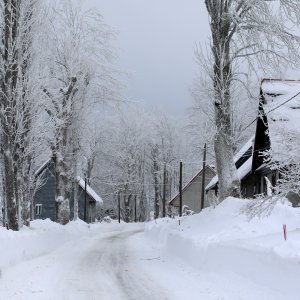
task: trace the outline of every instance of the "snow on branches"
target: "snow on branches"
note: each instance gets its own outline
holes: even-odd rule
[[[202,63],[210,77],[213,100],[211,104],[214,108],[216,132],[215,137],[215,149],[217,168],[219,179],[219,196],[221,200],[229,196],[240,196],[240,185],[233,159],[233,149],[232,102],[232,90],[233,82],[241,79],[238,75],[239,68],[245,75],[245,65],[257,73],[265,71],[278,71],[281,66],[299,66],[300,58],[298,48],[300,39],[293,28],[294,24],[298,27],[300,18],[300,8],[298,0],[287,0],[275,1],[239,0],[228,1],[214,0],[205,0],[207,11],[209,16],[211,32],[211,49],[208,62]]]

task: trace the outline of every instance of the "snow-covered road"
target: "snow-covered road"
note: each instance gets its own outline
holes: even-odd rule
[[[159,283],[145,273],[140,268],[143,262],[143,253],[134,253],[128,250],[128,242],[130,237],[143,230],[143,225],[138,225],[130,228],[99,234],[92,233],[81,238],[67,243],[56,251],[15,265],[3,270],[0,282],[0,299],[28,300],[41,299],[57,300],[78,299],[96,300],[101,299],[123,300],[172,299],[164,295],[164,289],[160,288]]]
[[[89,228],[86,224],[70,224],[66,226],[38,222],[31,228],[17,234],[3,231],[0,250],[5,251],[4,244],[13,254],[8,256],[7,251],[0,253],[10,259],[0,260],[0,300],[153,300],[183,300],[187,299],[212,300],[298,300],[298,279],[300,275],[300,257],[297,256],[300,233],[297,229],[289,233],[289,241],[283,243],[281,234],[277,233],[236,239],[232,239],[232,234],[239,235],[238,227],[230,229],[231,234],[227,238],[224,231],[216,231],[219,236],[213,235],[212,229],[207,225],[204,232],[200,235],[198,233],[203,226],[195,225],[206,218],[196,216],[184,219],[180,227],[174,220],[162,220],[145,226],[149,228],[144,232],[145,224],[95,224]],[[255,235],[255,226],[247,223],[252,228],[248,234]],[[15,245],[20,249],[15,249],[11,246]],[[197,234],[188,231],[195,230]],[[205,239],[205,233],[210,242]],[[198,234],[201,240],[196,240]],[[43,247],[40,242],[46,243]],[[226,219],[226,224],[231,223]]]

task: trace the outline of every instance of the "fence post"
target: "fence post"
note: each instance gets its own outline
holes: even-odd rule
[[[286,224],[284,224],[283,227],[284,240],[287,240],[287,235],[286,228]]]

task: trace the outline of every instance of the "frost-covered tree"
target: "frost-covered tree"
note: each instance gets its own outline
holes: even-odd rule
[[[14,230],[18,230],[23,222],[28,225],[30,218],[30,208],[35,186],[33,161],[37,146],[36,139],[33,128],[38,109],[37,101],[34,101],[35,92],[35,76],[33,58],[33,48],[34,34],[36,32],[38,9],[38,1],[34,0],[23,1],[21,0],[2,0],[0,3],[0,28],[1,32],[0,71],[1,76],[0,95],[1,144],[1,153],[3,160],[3,179],[4,199],[7,219],[9,228]]]
[[[134,221],[135,203],[137,203],[137,219],[140,221],[145,221],[149,219],[150,213],[154,211],[155,197],[159,202],[157,206],[157,216],[161,216],[162,207],[161,203],[163,190],[162,186],[163,182],[163,171],[165,162],[167,167],[166,178],[166,195],[167,201],[170,200],[171,194],[176,189],[177,183],[178,168],[180,157],[180,138],[178,138],[180,127],[175,125],[164,114],[157,110],[154,112],[148,112],[138,106],[128,105],[124,105],[116,110],[111,110],[107,113],[102,113],[100,126],[98,127],[99,139],[95,150],[93,150],[95,159],[94,166],[91,177],[93,182],[106,203],[106,209],[117,214],[118,193],[121,198],[121,214],[123,219],[129,222]]]
[[[229,196],[240,196],[240,183],[233,159],[233,148],[232,109],[232,85],[235,80],[239,80],[236,66],[248,62],[250,67],[255,65],[261,68],[276,68],[282,61],[285,65],[299,62],[298,48],[299,40],[293,29],[293,25],[300,22],[300,8],[298,0],[265,1],[261,0],[204,0],[208,12],[211,32],[211,50],[209,58],[212,63],[207,70],[210,76],[213,95],[213,103],[215,114],[215,120],[216,132],[214,144],[219,182],[219,196],[221,200]]]
[[[189,115],[189,129],[193,138],[192,143],[199,148],[203,148],[203,144],[207,143],[209,149],[213,149],[215,136],[217,131],[215,123],[215,108],[212,104],[214,97],[214,92],[211,87],[211,79],[207,77],[206,74],[201,74],[194,80],[191,92],[194,102]],[[252,121],[256,118],[259,99],[258,94],[259,91],[257,87],[259,83],[255,81],[240,82],[240,80],[232,82],[231,93],[231,114],[233,151],[236,152],[245,141],[249,139],[249,137],[255,129],[255,122]],[[196,51],[197,61],[201,61],[201,53]],[[211,150],[213,157],[216,157]]]
[[[178,186],[178,173],[179,161],[185,157],[182,152],[182,144],[181,137],[179,133],[182,129],[172,119],[167,117],[164,113],[156,109],[150,115],[152,135],[148,146],[149,150],[148,158],[150,165],[151,174],[150,179],[154,186],[154,214],[155,218],[161,216],[163,211],[163,196],[164,192],[163,189],[165,188],[165,192],[166,202],[168,202]],[[164,177],[165,175],[165,187],[163,185]],[[184,136],[184,131],[182,131],[182,132]]]
[[[112,177],[115,183],[115,191],[121,193],[123,219],[127,222],[134,221],[134,215],[135,205],[137,202],[138,210],[138,214],[145,214],[142,218],[146,217],[148,208],[145,202],[145,191],[144,187],[145,181],[145,149],[148,131],[147,128],[147,118],[144,112],[138,108],[131,108],[119,111],[118,118],[115,122],[114,131],[114,144],[115,149],[112,153],[111,161],[116,172]],[[145,208],[141,212],[140,208],[141,206]]]
[[[49,140],[53,160],[55,164],[56,192],[56,199],[58,207],[58,221],[63,224],[68,223],[70,216],[70,209],[69,205],[72,189],[72,184],[80,151],[80,138],[83,133],[84,119],[89,117],[84,113],[85,108],[90,108],[97,101],[107,101],[113,97],[115,81],[108,66],[113,56],[110,43],[115,34],[104,22],[98,11],[92,10],[87,11],[83,10],[80,4],[74,4],[68,0],[51,3],[46,24],[45,41],[45,58],[48,62],[47,68],[45,72],[45,82],[43,88],[46,97],[45,108],[51,120],[53,128],[53,134]],[[75,207],[78,205],[75,199]]]
[[[278,172],[279,177],[276,183],[272,188],[272,193],[266,193],[270,197],[274,195],[275,200],[288,196],[292,199],[292,192],[296,197],[295,202],[299,202],[300,188],[300,147],[299,143],[300,133],[297,127],[297,123],[292,125],[296,130],[287,130],[280,120],[276,122],[271,120],[273,128],[271,128],[276,130],[276,134],[281,138],[280,142],[280,147],[273,147],[271,140],[271,148],[264,152],[266,164],[273,170]],[[285,123],[292,122],[292,121],[282,121]],[[287,112],[286,118],[288,120],[289,116]],[[299,107],[292,109],[297,111]]]

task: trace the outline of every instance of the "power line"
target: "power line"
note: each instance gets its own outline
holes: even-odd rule
[[[266,113],[263,114],[266,115],[267,115],[277,109],[284,105],[295,98],[299,95],[300,95],[300,92],[299,92],[292,97],[275,107]],[[243,131],[250,127],[259,117],[260,119],[260,116],[257,116],[254,120],[243,129]]]

